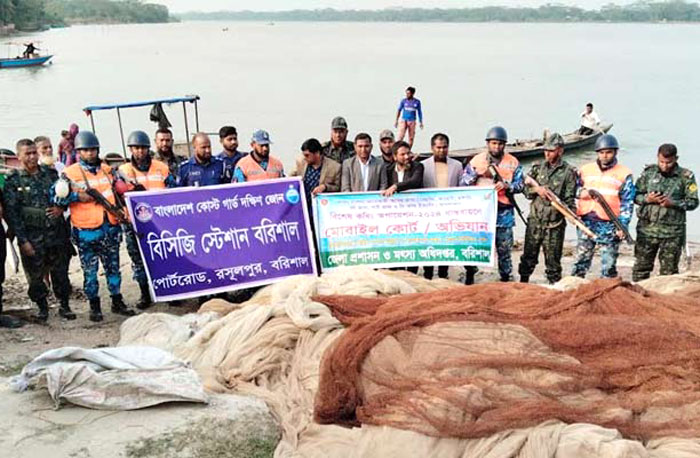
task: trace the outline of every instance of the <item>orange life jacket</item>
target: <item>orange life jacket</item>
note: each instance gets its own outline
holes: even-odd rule
[[[167,165],[160,161],[153,159],[147,172],[140,171],[129,162],[123,164],[119,167],[119,171],[130,180],[142,185],[148,190],[155,189],[162,189],[166,187],[166,183],[165,182],[169,174],[169,169]]]
[[[250,154],[239,160],[236,167],[240,168],[246,178],[247,182],[251,181],[268,180],[282,177],[283,171],[283,164],[278,160],[270,156],[268,159],[268,163],[267,170],[262,169],[259,163]]]
[[[473,157],[469,163],[478,174],[477,185],[489,186],[494,184],[493,179],[484,176],[487,172],[490,164],[488,152],[484,152]],[[512,182],[515,171],[519,165],[519,161],[512,155],[505,152],[503,157],[498,165],[494,164],[498,172],[505,182]],[[506,194],[504,189],[498,192],[498,202],[505,205],[512,205]]]
[[[101,165],[96,174],[92,174],[89,170],[82,169],[80,163],[75,163],[64,169],[64,174],[71,182],[71,191],[76,192],[86,190],[86,178],[90,188],[93,188],[105,197],[110,203],[115,204],[115,198],[112,187],[111,168],[105,164]],[[109,213],[98,203],[93,201],[91,202],[74,202],[70,204],[70,210],[71,222],[74,227],[81,229],[95,229],[102,225],[106,214],[110,224],[117,225],[117,219]]]
[[[621,203],[619,195],[620,191],[624,184],[627,177],[633,173],[630,169],[618,163],[613,167],[604,171],[601,170],[597,162],[593,162],[585,165],[580,169],[580,175],[584,188],[597,190],[604,198],[617,217],[620,215],[621,207]],[[597,203],[594,199],[588,197],[578,199],[577,214],[581,216],[594,212],[601,220],[609,221],[609,218],[601,205]]]

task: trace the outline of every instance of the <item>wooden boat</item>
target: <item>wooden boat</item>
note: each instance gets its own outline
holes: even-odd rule
[[[541,157],[543,153],[544,138],[537,138],[539,139],[517,140],[513,143],[506,144],[506,151],[519,159],[531,157]],[[567,152],[575,151],[594,144],[598,137],[606,133],[612,128],[612,124],[601,125],[600,130],[589,135],[581,135],[576,131],[563,135],[565,143],[564,149]],[[466,164],[471,158],[480,153],[487,151],[486,146],[464,149],[450,151],[449,156]],[[432,153],[424,153],[419,156],[422,158],[429,157]]]
[[[40,56],[29,58],[0,58],[0,69],[7,68],[18,68],[25,67],[40,66],[48,62],[54,55],[48,55],[46,56]]]

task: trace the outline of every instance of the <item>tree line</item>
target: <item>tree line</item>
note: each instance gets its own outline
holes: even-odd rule
[[[453,9],[393,8],[379,10],[337,10],[333,9],[299,10],[272,12],[239,11],[201,12],[191,12],[177,15],[180,19],[199,20],[283,21],[331,21],[374,22],[665,22],[700,22],[700,7],[697,2],[690,2],[681,0],[669,1],[641,1],[623,6],[611,4],[606,5],[597,10],[589,10],[574,6],[548,4],[538,7],[508,7],[494,6],[473,8]]]
[[[54,26],[62,26],[73,23],[153,23],[168,22],[170,18],[169,12],[166,6],[148,3],[138,0],[0,0],[0,25],[9,24],[15,24],[16,30],[34,30]]]

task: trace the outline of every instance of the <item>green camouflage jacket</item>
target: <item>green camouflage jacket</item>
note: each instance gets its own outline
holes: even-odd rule
[[[23,169],[13,171],[6,179],[3,198],[6,218],[9,225],[13,230],[20,244],[29,241],[33,243],[39,243],[43,242],[47,245],[56,246],[65,244],[69,233],[68,225],[63,216],[56,218],[48,218],[45,213],[47,208],[53,206],[50,200],[49,193],[50,188],[58,179],[58,173],[53,169],[40,164],[38,173],[31,175]]]
[[[329,141],[324,143],[322,147],[322,154],[332,159],[341,164],[344,160],[349,158],[355,155],[354,146],[353,142],[345,141],[343,145],[339,148],[334,148],[331,142]]]
[[[575,168],[563,160],[557,165],[553,167],[543,160],[533,165],[527,175],[532,178],[540,185],[546,187],[559,197],[564,204],[575,212],[576,209],[575,201],[577,185],[577,173]],[[558,226],[565,218],[551,205],[550,201],[539,197],[532,187],[526,186],[523,193],[528,199],[532,200],[530,208],[529,221],[539,225]]]
[[[652,237],[668,238],[685,235],[686,212],[696,209],[699,205],[697,184],[694,175],[690,170],[677,166],[667,177],[661,173],[656,164],[646,166],[636,183],[637,193],[634,201],[638,206],[638,220],[637,232]],[[666,208],[656,204],[650,204],[645,201],[646,195],[651,192],[659,192],[671,198],[673,206]]]

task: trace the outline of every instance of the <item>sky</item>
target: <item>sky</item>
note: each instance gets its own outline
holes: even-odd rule
[[[340,0],[150,0],[150,1],[168,6],[172,12],[199,11],[218,11],[222,10],[235,11],[245,10],[266,11],[301,9],[317,9],[324,8],[347,9],[380,9],[398,6],[406,7],[439,8],[461,8],[493,5],[504,6],[539,6],[546,3],[555,3],[571,5],[585,5],[587,9],[597,8],[608,3],[626,4],[631,1],[620,0],[616,1],[606,0],[561,0],[557,1],[545,0],[498,0],[492,1],[476,0]]]

